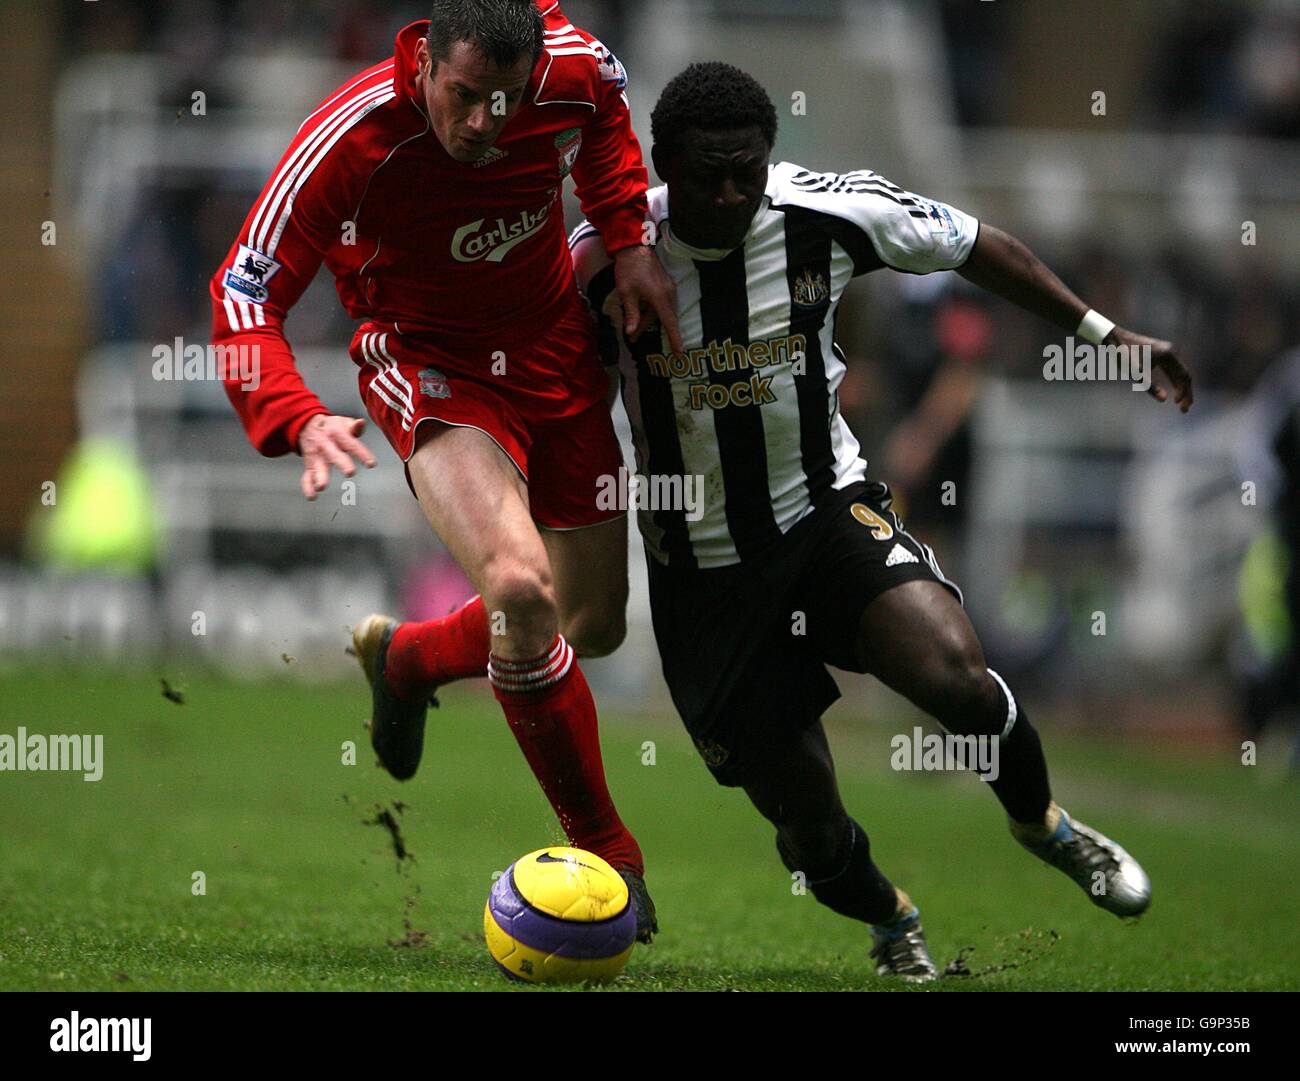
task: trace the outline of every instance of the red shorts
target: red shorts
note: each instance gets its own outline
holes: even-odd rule
[[[536,340],[507,343],[498,351],[474,344],[458,356],[449,351],[447,340],[400,332],[392,323],[365,323],[355,333],[349,352],[359,369],[359,387],[367,412],[405,463],[416,448],[416,433],[425,420],[480,430],[511,459],[528,486],[531,515],[539,526],[551,529],[577,529],[621,517],[624,510],[597,508],[602,476],[616,477],[624,462],[604,396],[608,380],[597,359],[591,322],[584,307],[576,306]],[[479,364],[465,361],[482,352]]]

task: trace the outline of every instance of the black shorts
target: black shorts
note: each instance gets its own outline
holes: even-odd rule
[[[891,498],[884,482],[863,482],[838,492],[798,523],[766,554],[746,562],[714,569],[682,570],[664,566],[648,555],[652,619],[666,679],[673,701],[706,764],[721,785],[742,786],[748,770],[769,762],[840,697],[827,665],[854,672],[864,671],[855,650],[861,613],[879,594],[896,585],[918,579],[939,581],[961,602],[961,591],[943,576],[931,549],[908,534],[890,507]]]

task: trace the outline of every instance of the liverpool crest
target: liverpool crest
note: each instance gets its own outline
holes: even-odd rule
[[[573,168],[580,150],[582,141],[581,128],[571,128],[560,133],[555,140],[555,144],[559,157],[559,172],[561,178],[567,177]]]
[[[444,374],[430,367],[421,370],[418,374],[421,393],[432,398],[445,399],[451,397],[451,391]]]

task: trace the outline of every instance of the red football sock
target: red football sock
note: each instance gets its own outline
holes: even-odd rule
[[[533,772],[549,800],[571,844],[601,856],[615,868],[645,873],[641,850],[616,811],[606,785],[600,749],[596,710],[590,689],[575,660],[572,648],[559,635],[546,655],[529,661],[514,661],[491,656],[488,675],[511,728]]]
[[[386,659],[385,676],[394,694],[407,701],[418,701],[428,697],[435,687],[458,679],[486,676],[490,642],[487,615],[481,597],[476,597],[442,620],[402,623],[393,634]]]

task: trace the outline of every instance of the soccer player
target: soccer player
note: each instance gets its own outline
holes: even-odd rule
[[[820,716],[839,694],[826,665],[875,676],[937,719],[949,732],[996,740],[998,776],[987,775],[1017,841],[1081,885],[1096,904],[1118,915],[1137,915],[1149,904],[1149,878],[1121,847],[1069,815],[1053,801],[1040,739],[1010,687],[988,667],[957,587],[944,576],[931,549],[903,530],[885,483],[867,481],[857,441],[838,411],[837,390],[846,368],[832,337],[838,300],[852,277],[885,267],[917,274],[949,269],[1076,334],[1113,343],[1148,346],[1185,412],[1192,404],[1190,381],[1171,345],[1122,330],[1093,312],[1018,240],[950,206],[908,192],[871,172],[826,173],[769,161],[777,130],[776,111],[756,80],[726,63],[695,64],[668,83],[652,115],[653,160],[666,185],[649,193],[659,258],[676,283],[683,352],[655,333],[621,344],[613,326],[615,276],[597,228],[584,224],[570,238],[580,283],[605,323],[600,332],[607,361],[620,362],[624,402],[634,431],[639,473],[660,493],[674,489],[659,478],[703,477],[703,507],[638,510],[648,563],[653,624],[670,693],[700,753],[720,784],[740,787],[776,829],[779,855],[791,871],[802,870],[819,902],[870,925],[877,971],[917,982],[936,978],[915,905],[874,864],[866,833],[842,805]]]
[[[426,709],[438,685],[486,674],[523,752],[573,844],[600,854],[629,880],[644,941],[656,929],[640,849],[615,809],[604,780],[594,702],[574,655],[603,656],[621,642],[626,591],[626,523],[616,511],[598,511],[586,494],[623,463],[604,400],[606,384],[589,315],[575,284],[562,221],[561,188],[571,172],[580,202],[614,256],[629,336],[636,337],[652,312],[675,329],[671,283],[644,242],[647,176],[628,113],[623,66],[597,39],[567,22],[556,3],[527,0],[432,0],[432,19],[402,29],[392,57],[349,80],[306,119],[262,192],[211,285],[215,344],[260,349],[260,386],[246,392],[234,378],[225,385],[255,447],[269,457],[295,450],[303,457],[302,492],[311,500],[325,489],[332,468],[347,476],[375,460],[359,439],[365,420],[331,415],[298,375],[282,324],[323,261],[349,314],[361,321],[350,347],[366,411],[401,458],[425,517],[481,594],[445,620],[412,624],[374,615],[354,628],[354,647],[372,688],[371,741],[381,762],[398,780],[412,776],[421,758]]]

